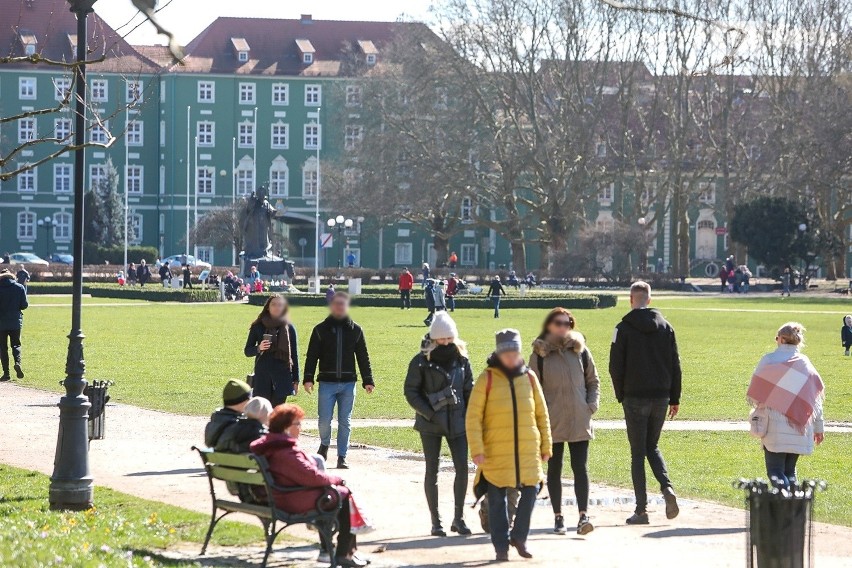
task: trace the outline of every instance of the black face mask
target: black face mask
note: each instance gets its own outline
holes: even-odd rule
[[[454,344],[450,344],[446,345],[438,345],[430,352],[430,361],[442,366],[449,366],[457,359],[459,354],[457,346]]]

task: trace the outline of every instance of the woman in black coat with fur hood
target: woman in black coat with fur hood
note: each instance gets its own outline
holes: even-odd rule
[[[442,441],[446,438],[452,457],[455,470],[454,494],[455,508],[451,531],[463,535],[472,534],[463,518],[465,498],[468,482],[468,450],[465,425],[465,416],[468,402],[473,386],[473,375],[467,355],[466,344],[459,339],[456,324],[446,311],[436,312],[420,352],[411,360],[404,386],[404,393],[407,401],[416,412],[415,429],[420,433],[426,464],[424,487],[432,524],[431,536],[446,536],[438,508],[438,489],[437,482]]]

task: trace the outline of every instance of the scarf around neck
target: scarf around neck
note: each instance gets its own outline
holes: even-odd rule
[[[273,318],[268,314],[264,314],[260,319],[266,333],[271,333],[275,336],[272,341],[272,345],[270,349],[270,353],[274,358],[286,361],[292,369],[292,355],[290,351],[290,336],[289,323],[286,317],[278,318]]]
[[[792,351],[785,360],[768,360],[764,357],[753,374],[747,393],[748,398],[753,405],[761,404],[782,414],[787,418],[790,425],[803,432],[812,419],[817,407],[822,404],[824,393],[824,384],[819,374],[806,357],[797,351]],[[774,353],[780,353],[780,349]]]

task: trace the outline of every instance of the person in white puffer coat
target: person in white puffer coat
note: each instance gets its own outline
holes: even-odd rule
[[[792,321],[779,328],[776,338],[778,348],[762,358],[752,378],[747,397],[760,416],[759,420],[766,420],[765,429],[761,439],[764,451],[767,476],[780,486],[789,486],[797,481],[796,467],[799,456],[812,454],[815,446],[821,443],[824,437],[823,407],[824,387],[821,377],[807,356],[799,352],[804,343],[804,326]]]

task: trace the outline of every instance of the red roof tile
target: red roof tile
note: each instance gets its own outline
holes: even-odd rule
[[[44,58],[61,61],[73,61],[75,56],[69,36],[76,38],[76,17],[70,12],[67,0],[0,0],[0,56],[25,56],[24,48],[20,39],[21,32],[33,37],[37,40],[36,52]],[[91,60],[106,55],[106,60],[90,66],[92,72],[110,72],[128,74],[156,72],[156,65],[141,55],[95,13],[88,16],[88,46]],[[4,69],[13,68],[34,68],[30,63],[3,65]]]
[[[398,34],[406,30],[428,30],[425,24],[405,22],[367,22],[316,20],[307,17],[297,20],[219,17],[199,34],[186,48],[188,56],[183,67],[174,69],[184,72],[198,72],[259,75],[334,76],[354,73],[357,66],[343,65],[354,57],[363,58],[369,50],[380,56],[382,48],[392,42]],[[230,43],[233,37],[244,38],[251,47],[249,63],[239,62]],[[313,62],[308,65],[303,64],[302,54],[309,44],[314,50]]]

